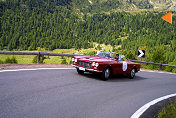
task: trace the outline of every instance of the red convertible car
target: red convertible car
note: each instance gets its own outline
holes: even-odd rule
[[[113,75],[125,74],[129,76],[129,78],[133,79],[135,77],[135,73],[139,71],[140,69],[140,64],[131,62],[132,61],[124,60],[123,58],[124,56],[117,53],[105,51],[99,51],[96,56],[75,56],[72,58],[73,64],[72,66],[76,68],[78,73],[80,74],[84,74],[84,72],[98,73],[102,75],[101,76],[103,80],[108,80],[112,74]]]

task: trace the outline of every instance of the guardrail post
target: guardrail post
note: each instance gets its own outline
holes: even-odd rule
[[[40,51],[37,56],[37,64],[40,64]]]
[[[160,64],[160,72],[162,69],[162,64]]]
[[[142,58],[140,56],[140,63],[141,65]]]

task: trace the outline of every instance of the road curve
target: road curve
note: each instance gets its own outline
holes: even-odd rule
[[[142,106],[147,103],[157,98],[167,95],[171,94],[176,93],[176,74],[157,73],[147,72],[141,72],[137,73],[136,78],[131,80],[126,77],[114,77],[108,81],[101,81],[96,77],[88,73],[84,76],[82,75],[78,75],[75,69],[63,70],[53,69],[55,70],[33,70],[27,71],[5,72],[0,72],[0,118],[130,118],[132,114]]]

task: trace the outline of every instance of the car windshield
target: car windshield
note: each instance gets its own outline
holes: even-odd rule
[[[105,57],[116,59],[119,60],[117,61],[123,61],[124,59],[124,55],[120,55],[120,54],[117,53],[105,51],[98,51],[96,55],[96,56]],[[118,54],[119,56],[119,58],[117,59],[116,56]]]
[[[99,56],[104,57],[115,58],[116,54],[117,53],[105,51],[98,51],[96,55]]]

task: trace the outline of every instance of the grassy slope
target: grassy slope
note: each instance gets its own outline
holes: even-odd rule
[[[162,112],[160,112],[156,118],[176,118],[176,100],[175,103],[174,103],[170,105],[166,108],[163,109]]]

